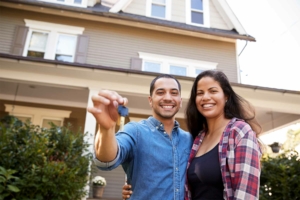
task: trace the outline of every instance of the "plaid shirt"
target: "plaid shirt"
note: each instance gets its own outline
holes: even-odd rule
[[[219,145],[219,157],[220,165],[224,187],[224,199],[229,200],[250,200],[259,199],[260,171],[260,162],[261,152],[257,141],[256,134],[247,123],[240,119],[234,118],[233,117],[226,127],[221,138]],[[187,167],[187,169],[195,156],[205,136],[205,132],[201,131],[194,141]],[[191,196],[188,184],[188,180],[186,177],[185,196],[185,200],[190,200]]]

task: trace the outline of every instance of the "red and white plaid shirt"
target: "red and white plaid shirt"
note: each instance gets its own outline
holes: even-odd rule
[[[244,120],[233,118],[226,127],[221,138],[219,145],[219,157],[220,165],[224,187],[224,199],[229,200],[252,200],[259,199],[260,173],[261,172],[260,165],[261,150],[257,141],[256,133],[251,128]],[[195,156],[205,136],[205,132],[201,131],[194,141],[187,166],[187,169]],[[186,179],[185,194],[185,200],[189,200],[192,199],[189,189],[187,177]]]

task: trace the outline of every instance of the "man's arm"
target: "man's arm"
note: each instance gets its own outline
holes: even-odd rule
[[[109,162],[115,159],[117,155],[118,148],[117,143],[115,136],[115,127],[109,130],[101,130],[100,132],[100,127],[99,125],[99,129],[96,135],[94,145],[96,158],[101,161],[104,162]]]
[[[95,152],[97,159],[103,162],[108,162],[113,160],[117,157],[118,147],[117,142],[115,136],[115,128],[118,117],[118,111],[117,109],[118,105],[124,105],[127,103],[127,99],[122,97],[117,93],[113,91],[102,90],[96,95],[92,96],[93,107],[86,108],[90,113],[94,115],[99,127],[95,140],[94,144]]]

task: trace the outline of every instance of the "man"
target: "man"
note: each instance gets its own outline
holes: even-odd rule
[[[117,106],[126,104],[127,100],[115,92],[106,90],[100,91],[98,95],[92,97],[94,107],[88,109],[94,116],[101,129],[97,134],[95,140],[95,153],[96,157],[95,162],[98,168],[105,170],[111,170],[117,167],[121,164],[127,175],[127,182],[132,185],[132,189],[133,193],[131,199],[137,199],[141,200],[148,199],[180,200],[184,199],[185,171],[192,143],[192,136],[188,133],[179,128],[179,124],[175,119],[175,115],[182,105],[181,92],[181,86],[177,79],[170,75],[160,75],[153,80],[150,85],[150,95],[148,99],[151,107],[153,116],[139,122],[132,122],[128,123],[124,126],[124,130],[115,134],[115,127],[118,116]]]

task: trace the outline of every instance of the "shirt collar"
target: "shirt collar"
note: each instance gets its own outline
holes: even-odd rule
[[[162,128],[162,130],[164,129],[164,125],[158,120],[152,116],[151,115],[148,119],[150,122],[154,127],[158,127]],[[175,120],[174,128],[172,129],[176,129],[179,128],[180,124],[179,126],[179,123]]]

